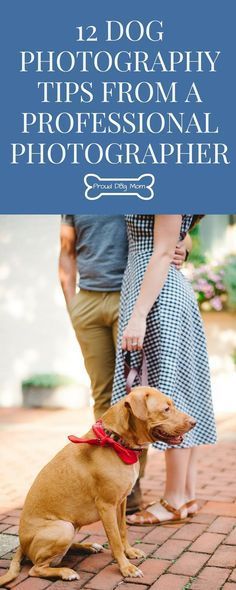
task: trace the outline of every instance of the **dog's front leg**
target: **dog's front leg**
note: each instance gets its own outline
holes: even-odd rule
[[[125,554],[129,559],[133,559],[137,558],[146,557],[145,553],[139,549],[135,548],[130,545],[127,537],[126,516],[126,507],[127,499],[125,498],[120,506],[118,506],[117,511],[117,517],[118,525],[122,542],[124,548]]]
[[[123,544],[121,538],[117,520],[117,511],[116,506],[102,502],[100,498],[96,503],[99,514],[106,532],[111,549],[114,557],[117,561],[121,572],[124,577],[140,577],[143,575],[140,569],[135,566],[129,562],[125,554]]]

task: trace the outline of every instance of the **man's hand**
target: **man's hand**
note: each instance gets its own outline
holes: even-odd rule
[[[173,262],[178,270],[180,270],[186,258],[187,250],[185,245],[181,242],[177,244],[175,252],[173,259]]]
[[[178,270],[180,270],[182,266],[186,259],[187,253],[191,251],[192,246],[192,242],[191,238],[187,233],[187,235],[184,240],[183,240],[177,244],[173,260],[173,262]]]

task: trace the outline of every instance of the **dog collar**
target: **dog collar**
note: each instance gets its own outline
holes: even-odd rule
[[[92,429],[97,438],[89,439],[85,439],[77,437],[73,435],[68,436],[69,440],[74,443],[85,443],[102,447],[109,447],[113,449],[124,463],[129,464],[133,464],[137,462],[142,451],[142,449],[135,449],[128,447],[122,439],[115,433],[104,428],[102,420],[98,420],[92,427]]]

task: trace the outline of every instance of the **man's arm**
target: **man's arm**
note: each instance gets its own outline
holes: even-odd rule
[[[60,236],[61,247],[59,259],[59,276],[62,288],[65,298],[67,305],[68,305],[73,297],[76,293],[76,278],[77,274],[76,261],[76,232],[74,227],[61,223],[61,227]]]

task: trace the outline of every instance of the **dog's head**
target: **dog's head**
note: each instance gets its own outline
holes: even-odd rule
[[[161,441],[171,445],[177,445],[181,444],[184,435],[196,425],[196,420],[192,417],[178,410],[174,405],[173,401],[167,396],[156,389],[149,387],[135,387],[125,399],[124,406],[127,408],[134,426],[137,437],[140,438],[139,444],[146,442],[152,442]],[[148,440],[142,440],[145,432]]]

